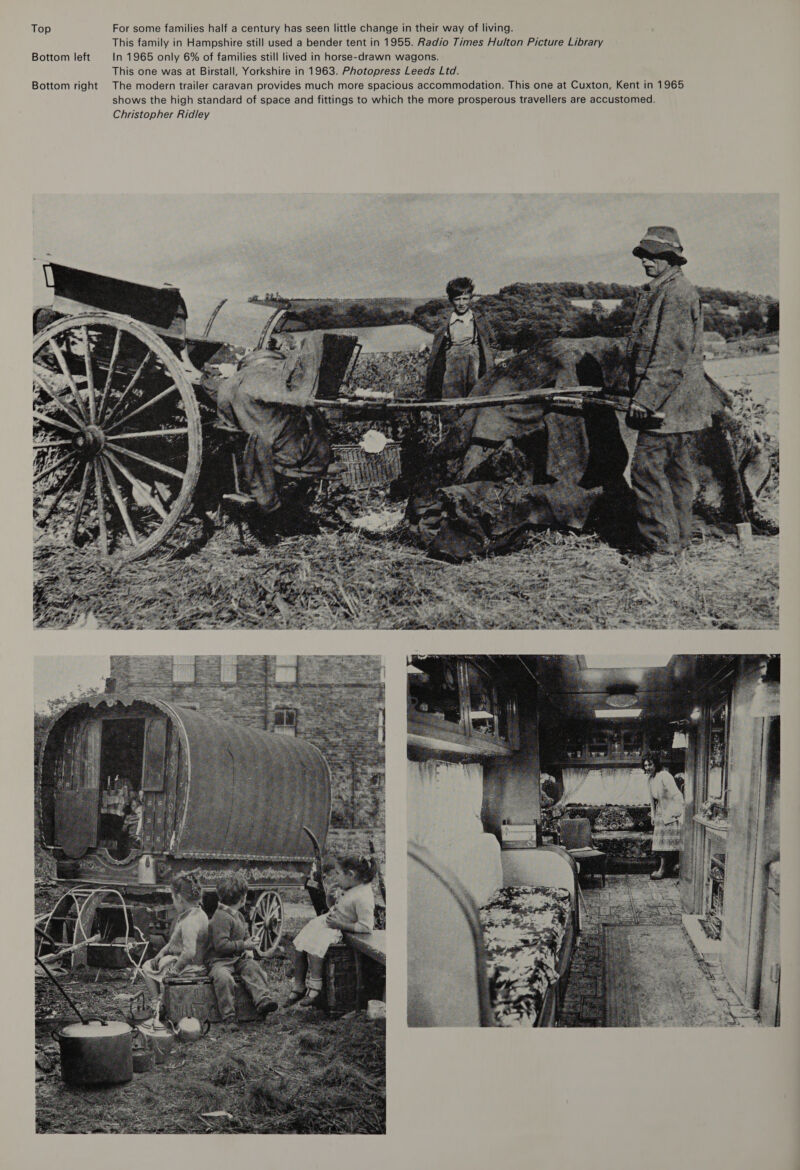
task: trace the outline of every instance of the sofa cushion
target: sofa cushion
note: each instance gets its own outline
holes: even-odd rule
[[[558,979],[558,959],[571,911],[570,894],[565,889],[527,887],[505,887],[494,894],[480,912],[487,958],[489,983],[496,1023],[506,1027],[532,1026],[536,1022],[549,986]]]

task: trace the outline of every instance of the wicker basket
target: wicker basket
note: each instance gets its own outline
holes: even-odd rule
[[[358,444],[336,445],[332,448],[335,462],[340,465],[342,480],[353,488],[387,485],[397,478],[401,472],[401,447],[398,442],[389,441],[382,451],[375,453],[367,452]]]

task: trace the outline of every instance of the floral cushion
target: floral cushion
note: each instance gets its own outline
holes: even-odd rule
[[[570,913],[570,895],[565,889],[526,887],[505,887],[498,891],[480,911],[487,957],[489,982],[496,1023],[501,1027],[534,1026],[549,987],[558,977],[557,964]]]

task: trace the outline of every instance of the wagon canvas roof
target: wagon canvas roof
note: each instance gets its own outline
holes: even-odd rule
[[[86,708],[129,708],[137,703],[164,713],[179,734],[185,761],[185,794],[178,795],[175,831],[169,851],[175,857],[256,860],[305,860],[313,856],[310,842],[302,827],[307,826],[324,845],[330,813],[330,772],[324,756],[314,745],[301,739],[270,733],[235,720],[169,702],[142,691],[89,697],[69,707],[56,719],[48,735],[70,718],[86,716]]]

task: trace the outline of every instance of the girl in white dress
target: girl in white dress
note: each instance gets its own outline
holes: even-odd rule
[[[648,780],[651,806],[651,813],[654,829],[652,852],[659,856],[659,868],[650,875],[653,880],[660,880],[669,875],[678,863],[682,846],[682,835],[684,799],[671,774],[663,768],[659,754],[651,754],[644,757],[642,766]]]
[[[324,959],[329,947],[342,941],[343,932],[369,934],[374,928],[374,898],[372,883],[376,873],[376,864],[370,857],[346,857],[339,862],[339,885],[342,891],[335,904],[328,912],[308,922],[294,939],[294,983],[287,1003],[309,1008],[318,1002],[323,988]]]

